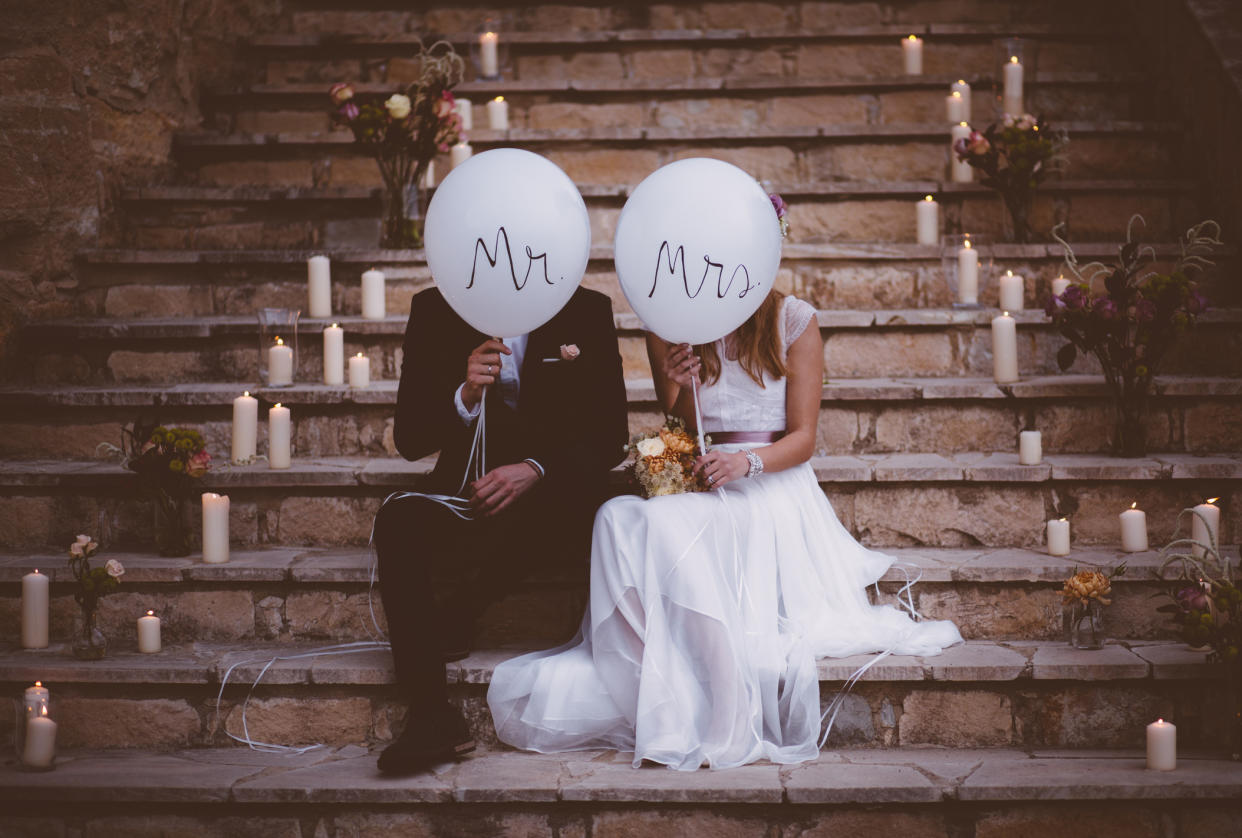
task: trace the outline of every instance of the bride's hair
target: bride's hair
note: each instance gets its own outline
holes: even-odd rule
[[[768,295],[755,313],[731,334],[732,345],[736,352],[738,362],[751,378],[762,387],[765,372],[777,380],[788,374],[781,343],[778,319],[781,315],[782,305],[785,295],[774,289]],[[716,343],[699,345],[694,347],[701,360],[702,381],[707,384],[717,382],[721,372],[721,361]]]

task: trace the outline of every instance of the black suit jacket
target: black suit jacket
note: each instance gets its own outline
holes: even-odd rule
[[[544,505],[575,515],[585,514],[588,530],[594,510],[607,495],[607,472],[622,460],[628,436],[627,405],[622,366],[609,297],[580,287],[558,314],[529,335],[520,375],[520,396],[516,411],[504,403],[496,386],[486,396],[487,468],[534,458],[545,468],[546,476],[519,506]],[[441,452],[430,479],[433,490],[453,493],[462,479],[474,431],[457,414],[453,395],[465,379],[466,361],[471,351],[489,337],[470,327],[450,308],[438,289],[431,288],[414,295],[406,333],[394,433],[396,447],[410,461]],[[576,360],[545,362],[545,358],[559,358],[561,344],[577,344],[581,354]]]

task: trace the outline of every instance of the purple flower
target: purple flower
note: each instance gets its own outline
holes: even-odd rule
[[[343,120],[351,122],[359,117],[359,109],[357,105],[352,102],[347,102],[340,107],[338,112]]]
[[[1107,297],[1102,297],[1095,300],[1093,307],[1093,312],[1098,316],[1109,321],[1117,316],[1117,308],[1113,300]]]
[[[768,196],[777,215],[778,219],[783,219],[787,212],[787,206],[779,194],[770,192]]]
[[[1072,309],[1081,309],[1085,308],[1088,302],[1088,297],[1080,285],[1070,285],[1061,296],[1061,299],[1067,308]]]
[[[1207,610],[1209,603],[1208,596],[1201,586],[1193,585],[1189,585],[1179,590],[1176,595],[1177,603],[1187,610]]]
[[[1208,309],[1208,302],[1205,296],[1197,291],[1192,291],[1187,302],[1187,310],[1193,314],[1200,314]]]

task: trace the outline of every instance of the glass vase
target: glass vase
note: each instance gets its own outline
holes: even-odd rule
[[[1063,618],[1067,642],[1076,649],[1102,649],[1104,638],[1102,628],[1102,604],[1093,600],[1085,604],[1078,601],[1063,607]]]
[[[190,555],[192,551],[192,526],[188,499],[161,492],[157,497],[155,507],[155,541],[160,556],[167,557],[182,557]]]
[[[1005,242],[1024,244],[1032,242],[1033,238],[1029,220],[1034,200],[1034,192],[1024,191],[1019,193],[1009,193],[1001,192],[1000,197],[1005,210],[1001,213],[1003,234]]]
[[[384,215],[382,225],[380,246],[385,249],[417,249],[423,246],[423,197],[420,183],[422,169],[414,182],[402,185],[386,185],[383,191]]]
[[[81,612],[75,621],[75,632],[72,651],[76,658],[84,660],[96,660],[101,659],[105,656],[107,649],[107,639],[98,626],[98,620],[97,609],[94,605],[90,606],[83,605]]]

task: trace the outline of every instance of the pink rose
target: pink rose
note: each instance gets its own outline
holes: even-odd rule
[[[977,131],[972,131],[966,141],[966,150],[968,154],[975,155],[985,155],[991,148],[990,144],[984,135]]]
[[[119,579],[125,572],[123,565],[118,561],[114,559],[110,559],[106,562],[105,567],[106,573],[114,579]]]
[[[330,89],[329,94],[334,104],[340,106],[354,98],[354,90],[350,84],[344,82],[333,84]]]
[[[201,477],[209,470],[210,456],[207,451],[200,451],[188,460],[186,471],[187,475],[193,478],[197,478]]]
[[[560,350],[561,359],[565,361],[572,361],[578,358],[580,354],[580,349],[574,344],[567,345],[561,345]]]

